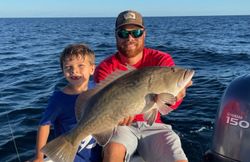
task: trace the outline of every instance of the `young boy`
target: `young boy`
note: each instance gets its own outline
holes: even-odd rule
[[[61,66],[64,76],[68,83],[65,87],[60,90],[56,90],[53,94],[45,111],[41,120],[37,135],[36,154],[35,158],[32,161],[37,162],[43,161],[44,155],[40,150],[47,142],[50,130],[50,126],[53,125],[55,134],[56,137],[72,129],[77,123],[75,115],[75,101],[79,94],[87,90],[90,76],[94,73],[95,65],[95,57],[93,51],[89,49],[86,45],[82,44],[73,44],[66,47],[63,51],[60,58],[60,62]],[[74,162],[97,162],[101,161],[101,147],[96,144],[94,139],[90,136],[83,140],[81,144],[75,157]]]

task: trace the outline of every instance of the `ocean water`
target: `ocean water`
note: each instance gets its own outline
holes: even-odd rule
[[[114,30],[115,18],[10,18],[0,19],[0,78],[1,82],[0,87],[0,161],[7,162],[24,161],[29,159],[34,155],[37,126],[47,102],[55,87],[65,85],[59,65],[59,56],[64,47],[69,44],[82,42],[87,44],[95,51],[97,59],[97,65],[102,60],[116,51],[116,46],[114,36]],[[193,86],[188,89],[187,94],[182,104],[178,109],[163,117],[165,122],[172,125],[173,129],[177,132],[181,139],[183,148],[187,155],[190,162],[199,162],[203,154],[211,145],[216,113],[223,93],[228,84],[234,79],[250,72],[250,16],[207,16],[205,17],[149,17],[145,18],[145,22],[147,30],[146,46],[170,53],[174,59],[177,65],[194,69],[196,73],[193,79]]]

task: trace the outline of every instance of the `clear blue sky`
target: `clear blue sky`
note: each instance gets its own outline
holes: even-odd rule
[[[127,9],[131,9],[139,11],[143,16],[190,16],[213,15],[250,15],[250,0],[0,0],[0,18],[3,17],[116,17],[118,13],[122,11]]]

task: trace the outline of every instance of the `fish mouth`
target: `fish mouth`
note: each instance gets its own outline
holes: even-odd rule
[[[191,80],[194,75],[195,71],[193,70],[189,70],[189,69],[185,71],[183,75],[179,80],[177,84],[178,87],[185,87]]]

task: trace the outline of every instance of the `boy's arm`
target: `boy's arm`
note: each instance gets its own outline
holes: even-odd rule
[[[45,146],[46,142],[47,144],[47,140],[50,132],[50,125],[42,125],[44,126],[39,126],[37,135],[36,144],[36,155],[33,161],[34,162],[43,162],[44,155],[41,151],[42,147]]]

